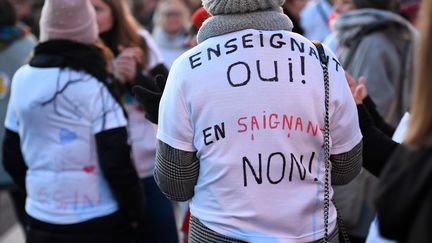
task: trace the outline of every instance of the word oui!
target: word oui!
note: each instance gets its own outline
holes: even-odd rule
[[[256,60],[255,63],[251,63],[240,61],[232,64],[228,66],[227,75],[227,79],[229,83],[232,87],[239,87],[247,85],[250,82],[251,78],[252,71],[256,71],[257,74],[260,80],[266,82],[280,82],[280,69],[288,68],[289,74],[289,81],[290,83],[294,82],[293,65],[293,58],[288,58],[286,63],[281,63],[277,61],[273,61],[269,63],[264,63],[269,66],[273,66],[270,68],[266,67],[261,60]],[[302,78],[301,83],[306,85],[305,74],[305,57],[300,55],[300,68]],[[263,71],[266,70],[266,73]]]

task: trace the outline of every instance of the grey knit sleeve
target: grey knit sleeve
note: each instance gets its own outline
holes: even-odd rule
[[[192,198],[194,194],[194,188],[198,178],[199,172],[199,163],[195,152],[189,152],[176,149],[163,142],[158,140],[156,156],[156,161],[154,174],[155,180],[161,190],[168,199],[175,201],[186,201]]]
[[[358,143],[353,149],[347,152],[340,154],[335,155],[331,155],[330,160],[332,164],[331,176],[332,180],[332,185],[343,185],[347,184],[352,180],[360,173],[362,166],[362,142]]]

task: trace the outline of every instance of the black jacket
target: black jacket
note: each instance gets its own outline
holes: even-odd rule
[[[406,243],[428,243],[432,242],[432,148],[422,149],[415,149],[404,146],[400,146],[396,150],[383,171],[380,178],[376,202],[380,232],[385,237]]]
[[[391,138],[395,130],[394,128],[387,124],[377,111],[375,105],[371,99],[367,96],[362,105],[357,105],[359,119],[359,123],[363,138],[363,166],[374,175],[378,177],[386,163],[394,151],[399,145],[398,143],[394,142]]]

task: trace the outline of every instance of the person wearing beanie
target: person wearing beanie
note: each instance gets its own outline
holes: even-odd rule
[[[155,171],[155,179],[162,191],[172,200],[183,201],[191,199],[190,206],[191,213],[189,242],[323,242],[338,242],[337,215],[334,205],[323,198],[327,195],[331,199],[333,192],[329,183],[335,185],[348,183],[360,172],[361,164],[362,138],[359,128],[356,107],[345,77],[345,73],[333,53],[326,47],[318,48],[310,41],[301,35],[291,32],[292,22],[282,11],[283,0],[202,0],[203,5],[210,15],[198,32],[198,45],[179,57],[172,66],[160,104],[159,114],[157,156]],[[324,136],[330,128],[331,143]],[[324,159],[325,154],[329,155],[331,167]],[[330,118],[329,123],[325,122],[326,109]],[[323,149],[324,143],[331,148]]]
[[[3,143],[3,161],[5,169],[10,173],[15,183],[27,193],[25,209],[28,216],[27,242],[38,243],[94,243],[135,242],[138,228],[144,214],[143,207],[144,201],[143,190],[136,171],[130,157],[130,148],[128,144],[127,121],[120,102],[113,90],[109,65],[111,61],[109,50],[98,41],[98,36],[95,11],[89,0],[46,0],[42,11],[40,44],[34,49],[34,54],[29,64],[21,67],[16,73],[12,82],[11,94],[5,122],[6,134]]]
[[[40,42],[45,42],[49,40],[64,39],[86,44],[94,44],[98,37],[97,25],[95,23],[94,19],[94,14],[87,8],[82,9],[81,1],[73,1],[69,2],[63,1],[49,1],[44,4],[41,15],[40,24]],[[53,11],[52,13],[48,13],[47,11]]]
[[[125,1],[121,0],[90,0],[96,10],[99,35],[114,54],[113,70],[115,78],[115,92],[118,94],[128,116],[128,133],[131,146],[131,156],[143,187],[146,200],[145,207],[145,214],[141,223],[139,233],[139,242],[178,243],[178,238],[174,212],[171,201],[164,196],[156,184],[153,175],[156,153],[156,126],[158,119],[158,107],[168,72],[156,43],[152,37],[146,30],[139,28],[132,16]],[[132,94],[132,86],[139,84],[147,88],[140,100]],[[156,77],[160,82],[153,82]]]

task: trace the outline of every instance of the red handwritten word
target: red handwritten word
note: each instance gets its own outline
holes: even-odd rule
[[[318,131],[321,130],[319,124],[316,123],[298,116],[289,115],[285,114],[280,114],[274,113],[266,114],[264,111],[261,116],[257,116],[241,117],[237,119],[238,128],[237,132],[240,133],[252,132],[262,130],[271,129],[269,130],[279,129],[289,131],[295,131],[310,134],[314,136],[318,136]]]

